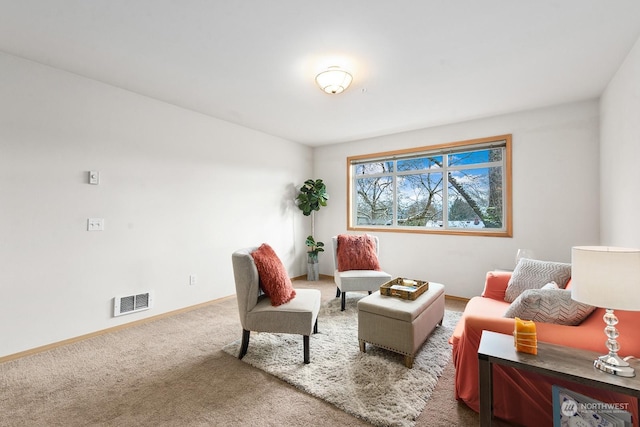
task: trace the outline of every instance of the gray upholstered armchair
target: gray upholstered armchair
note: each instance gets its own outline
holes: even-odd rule
[[[268,297],[262,293],[259,284],[259,274],[251,254],[256,248],[245,248],[232,253],[232,259],[240,319],[243,330],[242,344],[238,358],[242,359],[247,352],[250,335],[250,331],[263,332],[298,334],[303,335],[304,351],[304,363],[309,363],[309,338],[311,334],[317,332],[317,318],[321,302],[321,294],[319,290],[313,289],[296,289],[296,297],[284,304],[274,307]]]

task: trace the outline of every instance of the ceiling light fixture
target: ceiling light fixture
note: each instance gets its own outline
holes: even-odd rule
[[[332,66],[320,73],[316,77],[316,82],[323,91],[329,94],[339,94],[348,88],[352,81],[352,75],[346,71],[337,66]]]

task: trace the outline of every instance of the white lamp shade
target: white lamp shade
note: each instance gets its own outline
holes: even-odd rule
[[[603,308],[622,310],[640,311],[640,249],[599,246],[572,247],[572,274],[571,283],[572,299],[587,304]]]
[[[316,77],[316,82],[323,91],[330,94],[339,94],[349,87],[352,81],[352,75],[336,66],[331,66],[327,70],[320,73]]]

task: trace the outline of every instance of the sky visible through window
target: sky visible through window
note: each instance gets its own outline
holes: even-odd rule
[[[505,163],[505,145],[485,147],[478,148],[470,147],[447,151],[421,153],[405,153],[401,155],[377,158],[370,161],[360,161],[352,165],[354,196],[353,225],[406,229],[452,229],[505,230],[504,201],[505,176],[503,172]]]

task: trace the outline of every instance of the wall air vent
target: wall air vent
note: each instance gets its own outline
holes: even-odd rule
[[[113,315],[114,317],[141,311],[151,308],[153,300],[151,291],[139,294],[126,296],[116,296],[114,299],[114,310]]]

